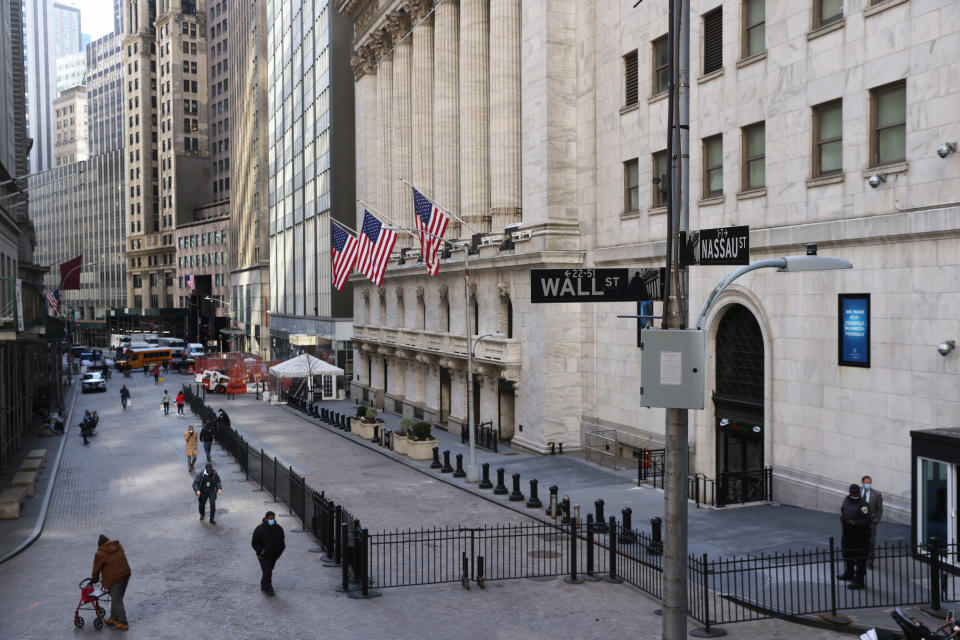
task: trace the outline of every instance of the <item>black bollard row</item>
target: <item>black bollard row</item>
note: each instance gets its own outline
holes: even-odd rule
[[[524,500],[524,496],[520,490],[520,473],[516,473],[512,475],[512,481],[513,489],[509,497],[509,501],[520,501]]]
[[[636,535],[632,527],[632,510],[629,506],[622,509],[622,530],[620,533],[620,541],[624,544],[634,544],[637,542]]]
[[[494,490],[494,494],[499,495],[503,495],[509,493],[504,483],[505,470],[502,467],[497,469],[497,484]]]
[[[482,471],[482,478],[478,486],[481,489],[489,489],[493,487],[492,483],[489,476],[489,470],[490,466],[489,463],[484,463],[481,465]]]
[[[379,425],[374,424],[373,429],[374,434],[371,443],[380,445],[381,442]]]
[[[599,533],[604,533],[608,530],[604,510],[604,500],[598,499],[594,501],[595,509],[595,530]]]
[[[565,495],[562,500],[560,504],[560,509],[562,517],[562,524],[568,524],[572,521],[571,514],[571,505],[569,496]]]
[[[433,447],[432,450],[433,459],[430,468],[433,469],[438,469],[442,468],[442,464],[440,463],[439,456],[439,447]]]
[[[529,483],[530,497],[526,503],[526,507],[531,508],[538,508],[542,506],[542,504],[538,496],[538,479],[532,479]]]
[[[450,463],[450,451],[446,449],[443,453],[443,465],[441,469],[441,473],[452,473],[454,470]]]
[[[554,505],[558,505],[558,492],[559,490],[557,485],[553,485],[549,487],[550,499],[547,505],[546,512],[548,516],[554,517],[557,515],[553,513],[552,509],[554,509]]]
[[[463,454],[458,453],[456,456],[456,469],[453,474],[453,477],[460,478],[466,477],[466,473],[463,468]]]

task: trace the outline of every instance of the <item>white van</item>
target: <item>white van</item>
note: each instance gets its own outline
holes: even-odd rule
[[[187,343],[184,353],[184,357],[192,359],[198,358],[202,358],[205,354],[204,349],[202,344],[198,343]]]
[[[158,340],[157,346],[165,347],[169,347],[174,357],[182,357],[185,349],[185,341],[179,338],[167,337],[160,337]]]

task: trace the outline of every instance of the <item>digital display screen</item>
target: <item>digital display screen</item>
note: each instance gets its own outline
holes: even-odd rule
[[[838,310],[839,314],[839,352],[838,365],[843,366],[849,366],[870,367],[870,294],[839,294]]]

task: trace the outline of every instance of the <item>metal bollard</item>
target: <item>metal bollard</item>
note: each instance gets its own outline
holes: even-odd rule
[[[607,526],[605,520],[604,506],[605,502],[601,498],[594,501],[595,511],[595,530],[599,533],[603,533],[607,531]]]
[[[558,489],[557,485],[553,485],[549,487],[550,499],[546,510],[546,514],[556,519],[558,513],[557,509],[558,501],[557,497],[558,495]]]
[[[577,531],[577,521],[573,520],[570,524],[569,533],[569,574],[565,576],[564,581],[569,584],[582,584],[585,580],[578,575],[577,569],[578,565],[577,558],[577,544],[578,540]]]
[[[520,474],[515,472],[512,476],[513,489],[509,497],[509,501],[522,501],[524,498],[524,496],[520,490]]]
[[[456,469],[453,474],[453,477],[460,478],[466,477],[466,474],[463,468],[463,454],[458,453],[456,456]]]
[[[581,511],[580,510],[580,505],[574,505],[573,509],[573,513],[572,520],[574,523],[579,524],[580,520]]]
[[[441,469],[441,473],[453,473],[453,468],[450,464],[450,451],[446,449],[443,453],[443,465]]]
[[[632,510],[629,506],[622,509],[622,530],[620,534],[620,539],[623,544],[633,544],[637,542],[635,533],[632,528]]]
[[[439,447],[433,447],[432,450],[433,459],[430,468],[433,469],[439,469],[443,467],[439,459]]]
[[[478,486],[481,489],[489,489],[493,487],[493,485],[489,477],[489,470],[490,466],[489,463],[484,463],[481,465],[482,471],[482,477],[481,481]]]
[[[530,490],[530,497],[525,505],[529,508],[538,508],[542,506],[542,504],[538,496],[538,479],[533,479],[529,481]]]
[[[497,469],[497,484],[494,490],[494,494],[499,495],[507,494],[508,491],[504,483],[505,470],[502,467]]]
[[[594,574],[594,564],[595,566],[594,555],[595,552],[594,547],[594,533],[596,529],[596,524],[594,523],[593,514],[587,514],[586,519],[586,535],[587,533],[586,543],[587,547],[586,552],[586,573],[582,576],[585,580],[592,581],[598,581],[602,579]]]
[[[570,504],[570,500],[569,496],[565,495],[562,499],[560,504],[562,517],[562,524],[568,524],[571,519]]]
[[[385,433],[383,446],[388,449],[393,450],[393,431],[388,429]]]
[[[651,525],[651,540],[647,547],[648,553],[655,555],[661,554],[663,549],[662,534],[662,519],[658,517],[653,517],[650,519]]]
[[[617,525],[615,517],[611,516],[609,520],[609,575],[603,580],[612,583],[623,583],[623,578],[618,575],[616,570],[617,550]]]
[[[371,441],[374,444],[380,444],[381,442],[380,432],[379,425],[374,425],[373,428],[374,435]]]

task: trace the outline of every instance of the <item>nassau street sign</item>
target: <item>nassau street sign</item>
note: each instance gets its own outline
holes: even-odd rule
[[[531,303],[572,302],[622,302],[648,300],[662,300],[664,285],[664,268],[606,268],[602,269],[531,269]]]
[[[682,259],[685,265],[749,265],[749,226],[734,226],[732,227],[717,228],[683,232],[682,241],[685,250]]]

